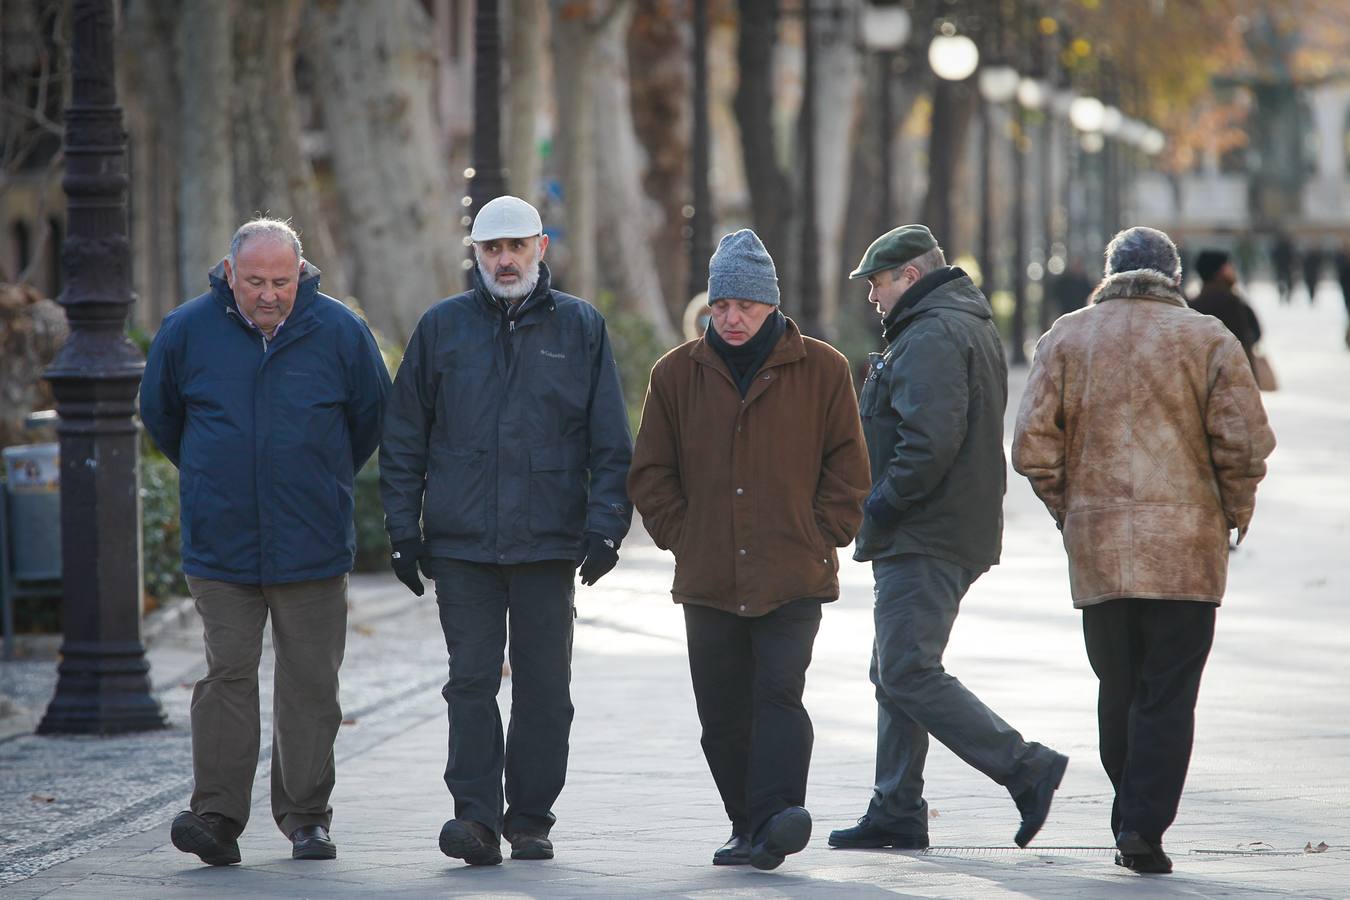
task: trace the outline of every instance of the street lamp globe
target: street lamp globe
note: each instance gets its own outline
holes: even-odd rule
[[[1006,65],[988,65],[980,70],[978,78],[978,87],[983,98],[992,103],[1004,103],[1012,99],[1018,91],[1020,77],[1016,70]]]
[[[1141,142],[1141,148],[1146,154],[1155,155],[1162,153],[1166,146],[1166,139],[1163,133],[1155,128],[1150,128]]]
[[[962,81],[970,77],[977,68],[979,60],[979,51],[973,40],[964,35],[954,34],[942,34],[933,38],[929,46],[928,58],[931,68],[939,78],[949,81]]]
[[[904,8],[897,6],[879,6],[869,3],[863,7],[859,23],[861,42],[866,49],[876,52],[893,52],[899,50],[909,38],[911,22],[909,14]]]
[[[1104,108],[1101,126],[1102,133],[1109,137],[1113,137],[1121,133],[1125,118],[1123,113],[1115,106],[1109,105]]]
[[[1048,90],[1044,82],[1033,78],[1021,78],[1017,86],[1017,99],[1022,106],[1028,109],[1041,109],[1048,100]]]
[[[1102,130],[1105,113],[1104,104],[1098,99],[1094,97],[1078,97],[1073,100],[1069,109],[1069,118],[1074,127],[1081,131],[1088,133],[1096,133]]]

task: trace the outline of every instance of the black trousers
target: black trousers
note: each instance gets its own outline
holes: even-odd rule
[[[753,836],[768,819],[789,806],[803,806],[814,736],[811,721],[802,703],[806,675],[821,617],[821,602],[798,599],[760,617],[745,617],[689,603],[684,606],[692,682],[702,731],[702,748],[735,833]]]
[[[443,689],[449,724],[448,759],[444,778],[454,800],[455,817],[477,821],[500,835],[526,826],[547,832],[556,819],[551,810],[565,782],[573,707],[570,697],[570,670],[574,617],[574,564],[569,560],[499,566],[436,558],[425,563],[426,573],[435,579],[440,619],[449,655],[449,677]],[[504,738],[497,698],[509,623],[512,701],[509,726]],[[503,774],[507,809],[503,814]]]
[[[1116,793],[1110,821],[1113,837],[1123,831],[1136,831],[1145,839],[1157,843],[1175,819],[1188,768],[1193,743],[1196,702],[1201,678],[1214,636],[1216,604],[1190,601],[1122,598],[1083,608],[1083,625],[1088,658],[1099,681],[1098,717],[1101,761]]]

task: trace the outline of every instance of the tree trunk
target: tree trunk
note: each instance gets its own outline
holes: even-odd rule
[[[939,80],[935,86],[929,150],[929,180],[922,218],[946,252],[948,259],[954,258],[959,249],[954,210],[955,196],[967,147],[966,139],[976,102],[976,93],[972,85]]]
[[[859,136],[858,125],[863,84],[860,55],[853,40],[857,3],[852,1],[850,15],[824,16],[817,23],[818,82],[815,91],[816,113],[816,204],[819,247],[820,289],[819,320],[826,335],[835,333],[835,320],[841,296],[847,289],[846,271],[841,272],[839,249],[843,240],[853,146]]]
[[[546,54],[548,11],[546,0],[506,0],[507,13],[505,49],[508,99],[504,124],[505,158],[510,192],[537,206],[540,202],[541,163],[537,129],[544,88],[544,61]]]
[[[774,94],[773,60],[776,43],[776,0],[739,0],[740,22],[737,52],[739,82],[734,101],[734,110],[738,124],[755,229],[779,268],[780,290],[787,300],[789,294],[784,285],[791,232],[793,187],[776,156],[773,104]]]
[[[324,216],[312,167],[301,148],[301,136],[305,120],[301,113],[294,75],[299,25],[305,0],[250,0],[237,6],[233,40],[235,83],[232,87],[234,120],[242,125],[233,134],[234,161],[235,219],[239,223],[261,213],[291,220],[304,241],[306,258],[322,269],[325,292],[341,297],[349,288],[346,261],[339,255]]]
[[[552,42],[556,115],[554,146],[559,159],[565,214],[564,232],[557,248],[560,280],[567,291],[587,299],[595,299],[598,286],[596,246],[597,236],[597,169],[595,48],[598,16],[589,0],[552,0]]]
[[[164,315],[183,300],[207,289],[206,270],[199,270],[191,280],[180,283],[177,193],[180,126],[179,84],[176,77],[174,47],[181,12],[176,0],[146,0],[128,6],[122,25],[119,66],[128,136],[129,187],[128,192],[132,287],[139,301],[130,309],[133,322],[150,332],[156,330]],[[217,258],[226,251],[217,247]],[[227,109],[218,113],[228,119]]]
[[[177,24],[179,102],[178,181],[178,294],[185,299],[206,289],[206,273],[225,253],[237,224],[234,203],[231,97],[235,65],[230,43],[220,36],[232,34],[234,13],[230,0],[183,0]]]
[[[633,6],[626,3],[617,14],[607,17],[596,37],[595,62],[598,70],[596,101],[591,113],[596,117],[598,142],[607,150],[593,160],[598,179],[606,182],[598,197],[597,255],[603,264],[605,287],[613,290],[619,308],[635,313],[651,324],[656,337],[669,347],[679,342],[664,300],[653,247],[655,232],[663,220],[658,206],[643,192],[642,177],[645,161],[634,130],[625,37],[632,18]]]
[[[647,154],[647,167],[642,181],[648,195],[657,202],[663,215],[653,234],[653,249],[663,294],[672,321],[681,321],[687,304],[688,239],[684,230],[692,224],[684,213],[686,205],[692,202],[690,183],[691,137],[692,133],[690,43],[689,27],[683,20],[684,4],[676,0],[638,0],[634,21],[628,36],[629,84],[632,96],[631,108],[637,136]]]
[[[431,21],[419,3],[402,2],[376,6],[360,0],[317,0],[313,26],[307,33],[328,140],[353,255],[351,289],[373,323],[395,341],[406,341],[422,312],[435,301],[459,290],[463,229],[458,220],[459,206],[450,186],[444,149],[437,127],[433,92],[436,70]]]

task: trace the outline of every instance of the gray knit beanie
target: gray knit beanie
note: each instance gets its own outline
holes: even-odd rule
[[[743,229],[723,236],[709,263],[708,305],[720,299],[743,299],[775,306],[781,305],[775,265],[758,236],[751,229]]]

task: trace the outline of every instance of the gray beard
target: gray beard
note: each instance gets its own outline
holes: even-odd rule
[[[523,299],[531,293],[538,283],[539,276],[538,259],[532,265],[532,270],[527,273],[523,273],[520,279],[513,285],[504,285],[498,282],[490,272],[480,263],[479,270],[487,290],[496,298],[514,303]]]

